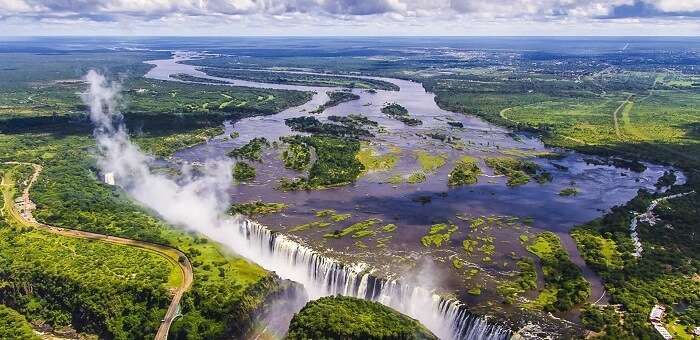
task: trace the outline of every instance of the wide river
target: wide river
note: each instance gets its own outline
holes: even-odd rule
[[[656,190],[654,184],[668,167],[651,164],[641,173],[611,166],[590,164],[585,159],[596,158],[565,150],[555,150],[545,147],[539,139],[513,133],[475,117],[443,110],[436,105],[434,95],[426,91],[420,83],[399,79],[362,77],[381,80],[398,85],[399,91],[377,91],[373,93],[358,89],[351,90],[361,99],[340,104],[314,116],[322,120],[331,115],[363,114],[383,127],[370,142],[381,152],[392,146],[401,150],[401,159],[392,171],[367,174],[351,185],[332,189],[315,191],[281,192],[275,189],[279,177],[300,175],[283,168],[275,150],[267,151],[264,163],[255,165],[258,175],[252,183],[236,186],[231,192],[233,202],[257,200],[286,203],[291,206],[282,214],[260,217],[259,221],[274,230],[284,231],[294,226],[317,220],[314,212],[325,208],[353,215],[347,222],[355,222],[374,217],[398,225],[402,232],[394,235],[388,250],[394,253],[420,252],[420,238],[431,224],[447,221],[461,223],[455,216],[511,216],[529,220],[528,227],[533,232],[548,230],[558,233],[574,261],[583,268],[586,276],[593,285],[592,302],[604,292],[600,281],[585,265],[567,231],[574,226],[601,216],[605,211],[634,197],[639,189]],[[262,136],[273,142],[280,137],[296,134],[283,123],[286,118],[305,116],[328,100],[327,92],[345,90],[340,88],[272,84],[209,76],[200,68],[185,63],[207,56],[186,52],[176,52],[171,59],[149,61],[154,67],[144,77],[152,79],[178,81],[170,76],[183,74],[210,80],[212,85],[223,82],[227,85],[314,92],[312,99],[301,106],[290,108],[274,115],[248,118],[226,124],[226,133],[206,143],[178,152],[174,158],[179,161],[198,162],[225,157],[227,152],[246,143],[253,138]],[[505,186],[505,178],[496,176],[481,159],[492,156],[527,157],[552,174],[552,181],[545,184],[531,183],[516,187]],[[447,164],[428,176],[425,182],[417,184],[390,185],[385,180],[396,174],[408,175],[418,169],[414,154],[420,151],[445,155]],[[448,187],[446,178],[455,161],[464,155],[476,157],[484,174],[477,184],[461,187]],[[492,257],[492,264],[481,264],[484,270],[498,271],[496,263],[510,261],[510,252],[527,257],[527,253],[517,241],[520,230],[498,230],[496,252]],[[380,110],[387,103],[398,103],[407,108],[412,116],[421,120],[423,125],[410,127],[386,116]],[[347,253],[363,252],[353,247],[354,240],[327,242],[316,233],[310,232],[297,235],[309,241],[317,240],[324,247]],[[425,136],[430,132],[438,132],[458,138],[464,147],[460,149]],[[581,191],[574,197],[563,197],[558,194],[564,188],[573,186]],[[533,156],[549,152],[561,153],[564,157],[554,160]],[[369,251],[361,259],[366,261],[377,254]],[[226,138],[233,130],[241,136],[234,139]],[[463,127],[449,126],[448,121],[462,123]]]

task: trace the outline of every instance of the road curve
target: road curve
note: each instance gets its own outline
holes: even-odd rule
[[[191,287],[193,280],[193,272],[191,264],[189,260],[184,253],[174,248],[166,246],[142,241],[71,229],[56,227],[37,222],[33,217],[32,213],[33,205],[30,203],[29,192],[43,168],[39,164],[20,162],[5,162],[5,164],[11,164],[32,166],[34,171],[27,185],[22,193],[23,203],[23,212],[17,211],[15,206],[11,201],[9,205],[11,208],[9,212],[15,219],[25,224],[51,233],[69,237],[102,241],[114,244],[129,246],[139,248],[153,252],[165,258],[172,264],[179,268],[183,279],[174,292],[172,300],[157,332],[155,338],[157,340],[163,340],[167,339],[169,330],[173,321],[177,316],[179,304],[184,293]]]

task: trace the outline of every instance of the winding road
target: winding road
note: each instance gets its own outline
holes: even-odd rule
[[[43,168],[39,164],[19,162],[7,162],[3,164],[24,165],[33,167],[34,171],[28,183],[22,193],[23,202],[22,211],[18,211],[13,203],[13,198],[10,191],[5,189],[13,187],[13,181],[7,181],[2,177],[3,193],[8,209],[11,218],[22,224],[55,234],[75,238],[94,240],[143,249],[160,255],[173,265],[180,269],[182,279],[179,285],[175,290],[170,304],[155,337],[156,340],[167,340],[169,330],[173,321],[179,314],[178,307],[184,292],[191,287],[193,280],[193,272],[191,264],[186,255],[177,249],[162,245],[136,240],[83,231],[52,226],[37,222],[32,215],[33,205],[30,200],[29,193],[32,186],[36,181]]]

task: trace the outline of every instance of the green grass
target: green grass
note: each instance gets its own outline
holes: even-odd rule
[[[626,97],[622,95],[605,98],[589,98],[559,99],[515,107],[508,111],[507,117],[512,120],[539,127],[552,126],[557,133],[593,144],[607,144],[616,140],[617,138],[613,124],[612,114]]]
[[[31,325],[24,316],[20,314],[16,311],[6,306],[0,304],[0,338],[8,340],[38,340],[40,339],[34,332]]]
[[[680,324],[676,322],[672,322],[665,325],[668,331],[672,334],[675,339],[687,340],[691,340],[697,337],[691,333],[692,329],[694,326],[690,326],[691,330],[688,330],[688,326]]]
[[[527,247],[527,250],[537,256],[540,260],[544,277],[545,285],[545,289],[534,303],[534,306],[539,307],[547,311],[563,310],[567,310],[584,301],[590,296],[590,284],[584,279],[580,269],[569,259],[569,255],[563,248],[558,237],[553,232],[544,232],[537,235]],[[555,295],[553,299],[551,295]]]
[[[539,292],[539,293],[535,300],[529,302],[524,305],[525,308],[530,308],[538,310],[545,310],[551,306],[555,305],[557,302],[558,289],[554,288],[546,288]]]
[[[318,217],[325,218],[333,222],[341,222],[346,220],[350,218],[352,214],[346,213],[338,214],[335,210],[331,209],[326,209],[317,212],[314,214]]]
[[[423,172],[417,171],[418,172],[411,173],[406,180],[408,184],[416,184],[420,183],[425,182],[427,178],[425,174]]]
[[[404,183],[405,178],[404,177],[403,175],[397,174],[398,175],[393,175],[386,180],[386,182],[390,184],[397,185]]]
[[[333,224],[331,222],[323,221],[315,221],[308,223],[299,225],[291,229],[290,228],[290,232],[299,232],[308,230],[314,228],[325,228]]]
[[[447,160],[447,155],[445,154],[435,155],[423,150],[416,151],[416,158],[422,170],[427,173],[433,172],[445,165]]]
[[[527,247],[528,251],[529,251],[536,255],[540,258],[550,258],[554,257],[554,251],[560,247],[558,237],[556,241],[551,237],[541,237],[539,236],[535,238],[534,242]]]
[[[700,92],[688,89],[695,77],[678,73],[660,73],[655,70],[646,72],[633,72],[625,71],[609,74],[604,77],[585,77],[577,82],[541,74],[537,72],[527,72],[527,85],[520,79],[507,79],[496,72],[480,75],[485,82],[474,82],[467,79],[442,78],[421,79],[426,89],[437,94],[436,101],[442,108],[477,115],[498,124],[525,130],[535,130],[541,133],[544,141],[550,145],[603,154],[611,154],[661,162],[670,162],[693,166],[699,166],[700,142],[697,125],[698,119],[697,108],[700,101]],[[613,113],[632,94],[631,102],[626,103],[618,113],[619,134],[615,127]],[[659,84],[650,92],[655,78]],[[522,71],[511,71],[517,75]]]
[[[381,154],[376,151],[368,142],[361,142],[361,147],[356,156],[359,162],[363,164],[365,171],[387,171],[393,169],[399,160],[400,158],[401,150],[397,147],[391,146],[388,152]]]
[[[697,133],[697,123],[698,117],[696,108],[700,103],[700,94],[666,90],[657,90],[649,97],[639,101],[641,95],[635,97],[618,112],[619,136],[613,124],[613,113],[626,96],[622,94],[604,98],[576,99],[561,99],[517,107],[508,111],[508,119],[549,131],[545,138],[545,142],[557,146],[581,149],[596,147],[607,149],[625,156],[634,155],[641,158],[659,161],[674,161],[679,158],[683,163],[700,164],[700,160],[697,156],[700,150],[700,140]]]
[[[604,237],[592,231],[584,229],[578,228],[571,231],[572,236],[576,242],[578,249],[582,256],[590,266],[599,270],[620,270],[623,266],[623,259],[615,241],[612,239]]]
[[[393,224],[388,224],[382,227],[381,230],[388,233],[393,232],[397,229],[397,225],[392,223]]]

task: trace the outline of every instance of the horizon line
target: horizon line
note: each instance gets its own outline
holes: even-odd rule
[[[195,38],[700,38],[700,35],[589,35],[585,34],[579,35],[478,35],[339,35],[244,35],[185,35],[170,34],[158,35],[146,35],[112,34],[88,35],[75,34],[45,35],[0,35],[0,38],[74,38],[78,37],[89,38],[112,37],[137,38],[168,38],[172,37]]]

